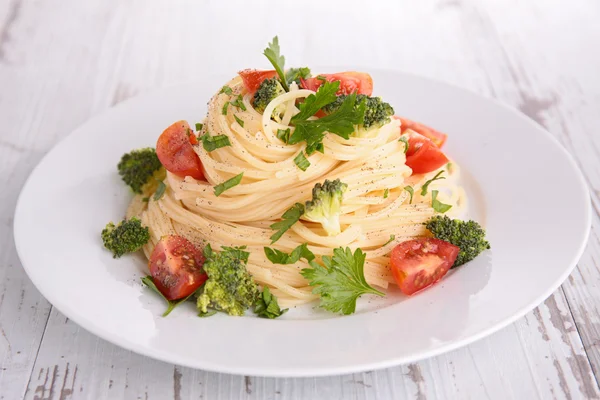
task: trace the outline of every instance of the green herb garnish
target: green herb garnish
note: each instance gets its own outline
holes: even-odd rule
[[[426,195],[428,190],[428,186],[433,182],[437,180],[442,180],[447,178],[443,177],[440,177],[441,174],[444,173],[444,170],[441,170],[431,179],[425,182],[422,187],[421,191],[421,195],[424,196]]]
[[[157,201],[162,198],[166,190],[166,186],[167,187],[164,182],[160,181],[158,184],[158,185],[153,197],[154,200]]]
[[[306,170],[311,164],[306,157],[305,157],[303,152],[301,152],[294,158],[294,162],[302,171],[306,171]]]
[[[283,88],[284,88],[286,92],[289,92],[289,88],[284,71],[285,61],[285,57],[280,54],[280,49],[277,35],[275,36],[272,41],[264,51],[263,55],[264,54],[268,59],[276,70]]]
[[[224,192],[240,184],[243,176],[243,172],[226,181],[222,183],[215,186],[214,188],[214,192],[215,196],[219,196]]]
[[[447,204],[445,204],[437,200],[438,190],[432,190],[431,194],[432,200],[432,207],[436,212],[443,213],[447,212],[452,206]]]
[[[410,194],[410,199],[409,204],[412,204],[414,193],[414,191],[412,187],[410,186],[405,186],[404,189],[405,190]]]
[[[271,241],[271,244],[275,243],[292,225],[299,221],[300,217],[304,214],[304,205],[300,203],[296,203],[296,204],[286,211],[284,213],[282,216],[282,220],[271,225],[270,224],[270,228],[277,231],[270,237]]]

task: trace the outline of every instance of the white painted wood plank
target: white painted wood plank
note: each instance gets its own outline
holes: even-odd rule
[[[548,70],[542,79],[524,87],[520,79],[513,80],[506,52],[541,54],[554,44],[541,34],[547,31],[532,18],[541,11],[515,1],[499,6],[492,2],[414,2],[400,7],[381,3],[359,15],[374,31],[369,36],[356,29],[340,37],[311,22],[310,6],[305,10],[294,9],[295,19],[283,21],[274,18],[282,11],[257,2],[255,15],[266,15],[265,29],[252,35],[216,36],[209,26],[222,25],[233,31],[251,30],[256,24],[247,13],[229,13],[230,3],[126,3],[65,1],[34,5],[25,2],[5,54],[9,61],[22,67],[0,71],[0,80],[18,96],[16,100],[0,95],[0,126],[20,126],[17,138],[27,151],[38,151],[27,168],[19,165],[23,177],[46,149],[88,116],[146,88],[199,78],[204,71],[229,70],[233,72],[250,64],[267,66],[258,51],[274,33],[279,33],[289,60],[305,60],[307,64],[360,64],[370,67],[398,68],[452,82],[522,107],[534,116],[548,112],[531,106],[527,96],[540,96],[559,76],[566,75],[577,81],[566,63]],[[563,296],[560,290],[537,311],[488,339],[452,353],[409,366],[339,377],[308,379],[275,379],[231,376],[176,367],[132,354],[92,336],[53,310],[31,379],[27,398],[250,398],[254,399],[349,398],[598,398],[597,388]],[[591,15],[594,6],[582,1],[579,8],[559,11],[563,19],[572,25],[587,10]],[[581,308],[599,304],[592,287],[581,283]],[[349,23],[358,16],[329,3],[319,7],[320,12],[340,12],[339,19]],[[534,74],[546,64],[526,58],[521,68]],[[327,34],[335,36],[337,49],[315,45]],[[4,371],[0,378],[10,383],[10,399],[22,393]],[[511,43],[502,35],[494,37],[494,31],[520,31]],[[570,133],[585,152],[586,143],[581,131]],[[599,165],[584,153],[580,161],[596,171]],[[600,93],[596,86],[583,93],[588,102]],[[234,54],[222,52],[223,42],[229,40],[235,50]],[[582,24],[580,34],[590,33],[595,27]],[[13,133],[1,135],[0,139],[16,139]],[[20,185],[11,181],[7,184],[17,192]],[[398,24],[398,15],[413,16]],[[394,38],[394,45],[385,45],[387,36]],[[4,356],[8,371],[15,366]],[[529,44],[529,34],[541,35]],[[598,121],[590,116],[585,122],[592,125]],[[17,170],[16,160],[5,164]],[[585,266],[598,269],[597,260]],[[598,332],[590,331],[590,337],[598,339]],[[596,280],[599,272],[587,271]],[[36,292],[29,284],[25,293]],[[569,106],[576,107],[577,103],[569,99]],[[20,317],[21,326],[30,328]],[[41,336],[39,329],[31,337]],[[523,77],[521,70],[513,74]]]

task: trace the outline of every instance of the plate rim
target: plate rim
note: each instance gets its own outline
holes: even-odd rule
[[[521,318],[543,302],[557,290],[573,271],[583,254],[588,243],[591,230],[592,210],[589,188],[585,176],[579,167],[575,159],[558,140],[546,128],[518,110],[500,101],[447,82],[404,71],[391,69],[368,68],[369,71],[403,75],[413,80],[420,80],[430,84],[445,86],[465,93],[491,103],[507,111],[543,134],[566,158],[575,173],[587,200],[584,215],[585,230],[576,252],[560,277],[532,302],[523,306],[509,317],[465,338],[448,343],[429,350],[423,350],[407,356],[393,357],[383,360],[343,366],[312,369],[301,367],[278,369],[259,367],[251,369],[228,365],[205,363],[201,359],[194,363],[180,358],[178,354],[148,347],[131,340],[117,336],[106,330],[100,325],[95,325],[78,318],[77,314],[67,307],[57,306],[55,296],[42,285],[38,285],[34,276],[24,262],[24,253],[20,222],[23,212],[23,198],[39,168],[51,154],[68,139],[82,129],[120,108],[127,107],[130,103],[157,93],[201,83],[205,80],[197,80],[159,87],[146,90],[92,116],[74,128],[48,150],[29,174],[18,195],[14,214],[13,235],[16,250],[22,267],[35,287],[50,304],[63,314],[90,333],[120,347],[154,359],[195,369],[200,369],[222,373],[268,377],[320,377],[376,370],[412,363],[455,350],[488,336],[506,327]],[[207,76],[206,80],[224,75],[214,73]],[[325,70],[332,70],[336,67],[320,67]]]

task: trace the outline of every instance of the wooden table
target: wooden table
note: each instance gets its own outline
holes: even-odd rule
[[[2,0],[0,8],[0,399],[226,399],[419,399],[446,398],[500,399],[599,398],[600,364],[600,2],[593,0],[468,1],[462,0],[386,2],[326,2],[65,0]],[[18,194],[28,174],[50,148],[86,119],[129,97],[154,88],[201,78],[206,72],[268,66],[260,51],[278,33],[288,62],[300,65],[352,65],[402,70],[449,82],[514,106],[547,128],[575,157],[591,189],[594,217],[588,248],[571,276],[550,298],[524,318],[497,333],[460,350],[414,364],[378,371],[316,379],[275,379],[210,373],[158,362],[114,346],[81,329],[58,312],[39,293],[26,276],[17,257],[12,236],[14,210]],[[562,188],[549,186],[548,192],[531,194],[544,199]]]

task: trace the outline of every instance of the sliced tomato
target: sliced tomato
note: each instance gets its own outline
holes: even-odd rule
[[[242,79],[246,89],[249,93],[253,93],[259,88],[261,84],[265,79],[269,79],[277,76],[277,72],[274,70],[262,70],[250,69],[246,69],[238,72]]]
[[[455,261],[460,250],[459,247],[447,242],[434,238],[419,238],[398,244],[392,251],[391,256],[391,269],[396,282],[403,293],[411,295],[436,283],[446,274]]]
[[[401,121],[401,133],[403,133],[408,129],[412,130],[426,137],[432,141],[437,147],[441,148],[445,142],[447,138],[447,134],[438,131],[428,126],[421,123],[410,120],[403,117],[397,116],[393,117]]]
[[[181,177],[190,176],[196,179],[200,180],[204,178],[201,161],[193,149],[191,143],[189,133],[192,132],[189,125],[186,121],[178,121],[167,128],[160,136],[157,142],[156,147],[157,156],[164,167],[170,172]]]
[[[337,93],[338,95],[345,94],[349,94],[356,92],[359,94],[371,95],[373,91],[373,81],[371,77],[368,73],[351,71],[332,74],[322,74],[316,77],[301,80],[302,87],[311,90],[316,91],[323,83],[323,78],[329,82],[340,81],[340,87]]]
[[[408,149],[406,153],[406,165],[410,167],[414,174],[421,174],[433,171],[441,167],[449,162],[448,158],[445,155],[431,140],[413,131],[408,130]]]
[[[170,235],[172,236],[164,236],[156,245],[151,255],[149,263],[149,267],[154,284],[168,300],[174,300],[183,298],[188,296],[200,287],[208,278],[203,269],[205,259],[201,251],[194,246],[190,241],[180,236]]]

